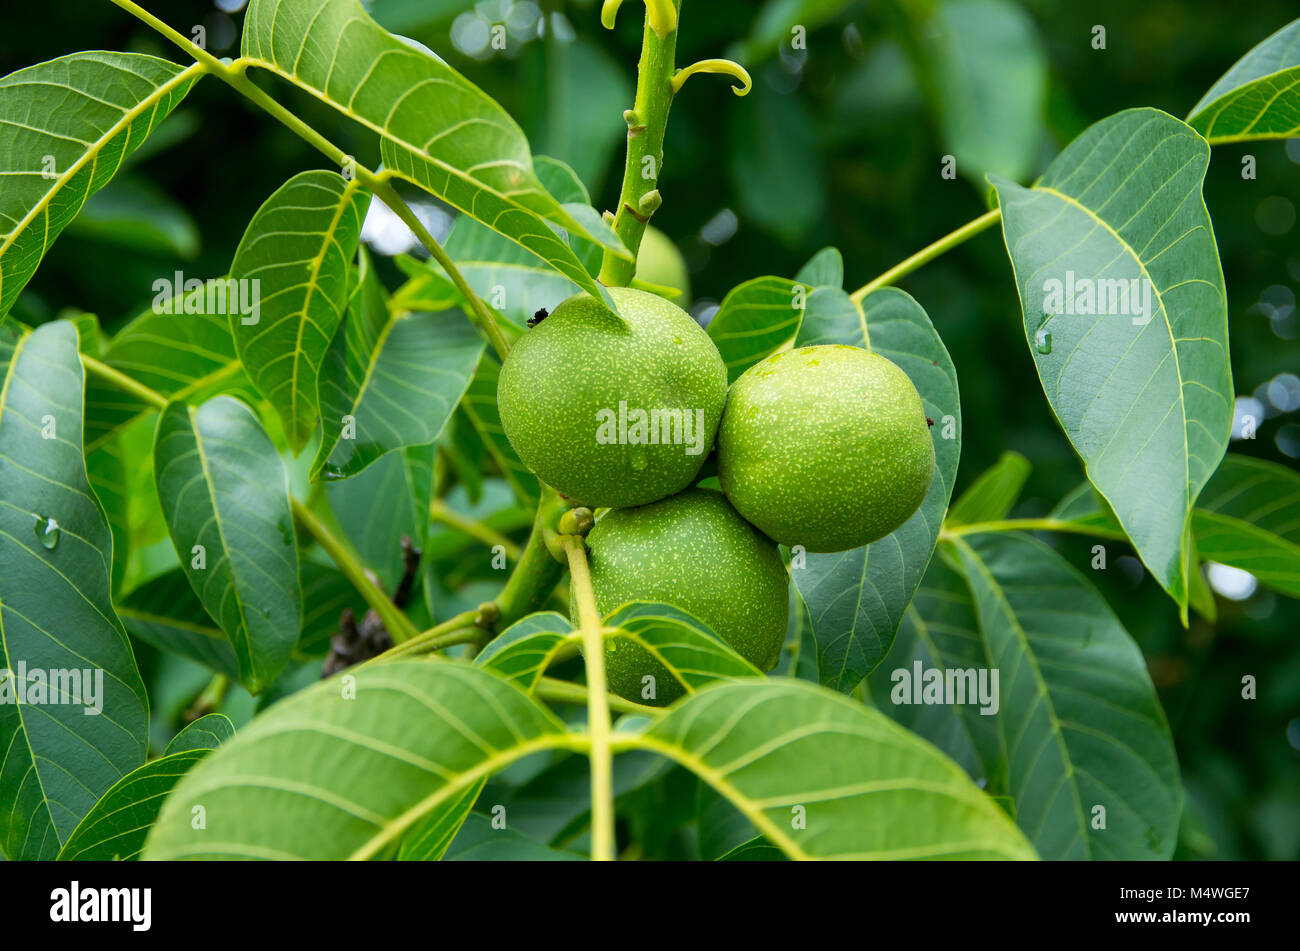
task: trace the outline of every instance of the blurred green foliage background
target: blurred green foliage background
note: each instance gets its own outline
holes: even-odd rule
[[[753,94],[738,100],[724,77],[694,77],[673,106],[660,187],[666,202],[653,221],[679,245],[690,267],[697,315],[703,318],[735,284],[765,273],[788,276],[825,244],[842,249],[849,290],[987,209],[985,169],[1030,182],[1060,148],[1091,123],[1127,107],[1151,105],[1181,117],[1237,58],[1297,15],[1293,4],[1272,0],[1243,5],[1214,0],[1102,0],[1085,4],[1053,0],[685,0],[678,64],[726,54],[747,65],[755,79]],[[1195,617],[1184,631],[1173,606],[1127,551],[1113,545],[1107,571],[1089,572],[1145,652],[1174,730],[1189,797],[1178,857],[1296,859],[1300,852],[1300,607],[1261,589],[1219,598],[1217,625]],[[293,173],[323,164],[318,154],[213,79],[204,81],[54,247],[19,303],[18,319],[40,323],[68,306],[97,313],[109,333],[149,303],[152,282],[179,269],[201,278],[224,274],[249,217]],[[426,44],[501,101],[523,126],[538,153],[556,155],[579,170],[600,209],[615,203],[640,38],[640,5],[628,2],[613,33],[601,30],[596,0],[372,0],[371,11],[388,28]],[[1234,379],[1241,409],[1262,419],[1256,438],[1233,440],[1232,450],[1294,465],[1300,451],[1300,320],[1295,305],[1300,273],[1296,204],[1300,199],[1300,140],[1216,146],[1205,189],[1227,279]],[[901,285],[927,309],[959,369],[965,426],[959,491],[1007,449],[1023,453],[1036,467],[1016,516],[1041,515],[1082,479],[1082,469],[1043,398],[1023,334],[1019,305],[999,231],[995,228],[909,277]],[[106,0],[48,0],[39,4],[8,4],[0,44],[0,74],[80,49],[128,49],[179,59],[178,52]],[[209,50],[237,55],[241,0],[152,0],[144,5],[187,34],[202,24]],[[329,109],[286,88],[267,87],[363,161],[375,161],[377,147]],[[155,707],[172,712],[194,697],[187,683],[156,677]],[[1088,568],[1091,540],[1054,538],[1078,567]],[[1240,698],[1245,674],[1258,679],[1258,700]],[[941,177],[943,155],[957,155],[957,177]],[[791,47],[798,27],[806,28],[806,50]],[[504,26],[505,50],[490,44],[497,26]],[[1245,158],[1252,157],[1256,177],[1242,177]]]

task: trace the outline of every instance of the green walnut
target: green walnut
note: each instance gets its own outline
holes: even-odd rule
[[[777,546],[742,518],[719,492],[693,488],[650,505],[612,511],[599,520],[588,536],[591,577],[597,605],[603,617],[631,600],[669,603],[699,619],[742,656],[762,670],[770,670],[777,662],[787,628],[789,578]],[[610,639],[605,654],[609,689],[630,700],[666,705],[685,692],[679,680],[643,648],[625,639]],[[655,697],[646,697],[643,677],[654,676]]]
[[[517,341],[502,365],[498,388],[498,404],[504,433],[526,467],[569,499],[591,508],[635,506],[655,501],[687,487],[697,475],[714,441],[726,396],[727,374],[722,358],[709,336],[685,311],[659,296],[631,289],[611,288],[610,293],[623,319],[621,323],[593,298],[584,294],[568,299]]]
[[[681,295],[673,301],[684,309],[690,307],[691,291],[689,273],[685,260],[675,243],[665,234],[652,226],[647,226],[637,253],[636,279],[679,291]]]
[[[890,534],[914,514],[928,491],[935,469],[934,449],[920,396],[906,374],[887,358],[860,348],[829,344],[776,353],[743,373],[732,385],[718,437],[718,473],[723,490],[738,512],[774,540],[812,552],[835,552],[859,547]]]

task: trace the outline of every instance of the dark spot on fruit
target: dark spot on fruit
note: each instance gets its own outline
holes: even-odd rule
[[[527,326],[531,328],[539,324],[550,315],[546,308],[539,308],[532,317],[527,320]]]

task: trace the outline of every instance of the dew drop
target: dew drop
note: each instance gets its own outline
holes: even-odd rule
[[[60,535],[60,527],[57,521],[53,518],[40,515],[36,515],[35,534],[44,548],[50,550],[56,548]]]
[[[321,471],[321,477],[327,481],[338,481],[344,479],[344,473],[341,467],[333,464],[326,464]]]
[[[1050,354],[1052,351],[1052,335],[1050,331],[1041,329],[1036,332],[1034,340],[1035,349],[1042,354]]]

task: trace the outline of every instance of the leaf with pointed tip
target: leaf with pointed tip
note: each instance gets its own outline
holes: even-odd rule
[[[867,347],[896,363],[918,389],[926,414],[935,421],[931,431],[936,457],[936,471],[930,487],[917,512],[895,532],[864,547],[840,553],[805,553],[805,567],[790,572],[806,603],[818,649],[818,668],[822,684],[846,692],[853,689],[886,655],[906,609],[930,562],[955,480],[960,453],[961,419],[956,373],[948,353],[925,312],[910,296],[894,288],[883,288],[868,295],[850,315],[837,309],[808,309],[795,345],[838,344]],[[810,295],[810,303],[823,291]]]
[[[1003,453],[995,465],[981,474],[950,508],[946,521],[953,525],[1002,520],[1015,504],[1031,471],[1030,462],[1018,453],[1008,451]]]
[[[815,288],[828,287],[843,289],[843,258],[838,248],[829,246],[816,253],[796,274],[795,282]]]
[[[129,642],[110,601],[111,535],[108,522],[88,483],[82,448],[83,374],[75,326],[60,320],[27,332],[0,323],[0,555],[0,658],[7,679],[0,686],[0,788],[0,849],[9,859],[51,859],[102,794],[145,759],[148,735],[148,700]],[[75,682],[52,678],[81,671],[94,679],[95,696]],[[43,684],[48,695],[30,702],[26,690]],[[42,438],[51,418],[57,438]]]
[[[1186,121],[1212,144],[1263,139],[1290,138],[1300,133],[1300,20],[1296,20],[1276,32],[1251,50],[1220,78],[1190,111]]]
[[[384,289],[364,252],[361,256],[360,277],[348,307],[348,317],[337,332],[321,367],[320,393],[323,439],[312,466],[312,478],[342,479],[356,474],[385,453],[409,446],[424,446],[436,441],[467,388],[484,349],[484,343],[459,309],[433,313],[409,313],[391,309]]]
[[[880,713],[830,691],[797,680],[745,680],[711,686],[683,700],[641,734],[615,733],[615,744],[662,753],[693,772],[728,799],[771,842],[792,858],[850,859],[961,858],[1035,858],[1032,848],[1006,815],[954,762]],[[798,804],[806,809],[806,825],[791,829],[790,809]]]
[[[953,542],[975,602],[990,666],[999,673],[997,723],[1007,763],[1007,790],[1015,804],[1016,821],[1045,859],[1168,859],[1176,846],[1182,791],[1171,733],[1139,648],[1089,581],[1046,545],[1018,533],[961,535]],[[1106,810],[1104,828],[1095,823],[1098,805]]]
[[[77,827],[57,856],[62,861],[134,861],[143,850],[146,838],[167,797],[185,774],[210,753],[211,749],[195,748],[168,753],[141,766],[125,776],[103,795]]]
[[[312,436],[319,416],[318,385],[320,367],[349,302],[349,265],[356,251],[366,204],[357,184],[332,171],[315,170],[299,173],[275,191],[253,216],[237,249],[229,276],[258,289],[252,314],[230,313],[230,325],[239,358],[253,383],[280,415],[290,447],[300,453]]]
[[[355,670],[355,696],[344,696],[336,678],[311,686],[270,707],[187,775],[166,802],[146,844],[145,855],[149,859],[214,858],[368,858],[384,853],[423,817],[493,772],[535,752],[576,747],[580,742],[541,704],[489,671],[452,661],[398,660]],[[202,803],[210,819],[205,830],[191,828],[191,807]]]
[[[239,678],[239,665],[230,641],[212,619],[195,593],[181,568],[176,568],[150,580],[132,591],[118,604],[117,610],[130,635],[161,650],[196,662],[226,676]]]
[[[237,658],[241,682],[255,695],[270,685],[289,661],[301,626],[301,600],[293,521],[283,460],[248,406],[230,397],[218,397],[196,408],[172,402],[160,415],[154,450],[155,481],[169,531],[192,589],[228,637]],[[203,546],[202,562],[196,561],[195,546]]]
[[[1262,584],[1288,596],[1300,598],[1300,476],[1292,469],[1264,460],[1229,453],[1202,494],[1193,513],[1192,525],[1199,557],[1249,571]]]
[[[0,126],[7,130],[0,146],[0,177],[6,182],[0,196],[0,284],[0,318],[7,314],[56,237],[74,219],[91,196],[109,182],[125,160],[181,101],[202,73],[198,64],[185,69],[165,60],[137,53],[80,52],[22,69],[0,79]]]
[[[235,733],[234,723],[222,713],[212,713],[200,717],[187,725],[168,743],[163,755],[195,750],[214,750],[229,740]]]
[[[729,292],[706,329],[727,365],[728,381],[732,382],[747,369],[778,349],[798,332],[803,314],[802,305],[806,303],[808,288],[787,279],[769,276],[757,278],[740,285]]]
[[[376,23],[357,0],[314,0],[304,3],[281,0],[252,0],[244,18],[242,58],[300,87],[379,135],[384,170],[414,183],[532,251],[578,285],[613,308],[607,292],[589,274],[578,257],[550,223],[590,239],[630,260],[630,255],[607,225],[578,221],[540,184],[526,137],[502,107],[440,59],[389,34]]]
[[[1110,503],[1144,563],[1185,613],[1187,602],[1187,525],[1190,508],[1224,454],[1231,427],[1234,399],[1228,355],[1226,293],[1212,226],[1201,192],[1210,148],[1194,130],[1166,113],[1146,108],[1126,110],[1094,124],[1066,148],[1032,189],[996,179],[1004,234],[1022,304],[1025,331],[1047,400],[1086,467],[1088,478]]]

